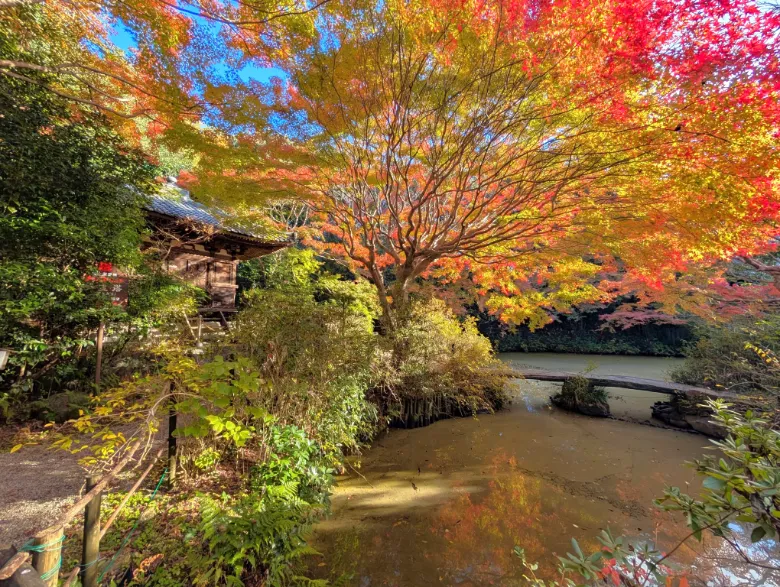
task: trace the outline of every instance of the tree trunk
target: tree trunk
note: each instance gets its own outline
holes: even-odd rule
[[[390,295],[380,295],[380,300],[382,308],[382,312],[381,321],[383,330],[382,335],[390,337],[394,336],[398,329],[408,318],[410,308],[408,292],[405,285],[401,285],[396,282],[391,286]]]

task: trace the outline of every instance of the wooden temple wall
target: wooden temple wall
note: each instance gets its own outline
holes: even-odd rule
[[[207,291],[211,299],[211,306],[217,308],[234,308],[237,288],[236,279],[238,260],[228,254],[212,253],[198,251],[173,249],[165,261],[166,270],[188,282]]]

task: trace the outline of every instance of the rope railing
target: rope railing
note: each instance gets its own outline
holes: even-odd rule
[[[35,534],[0,570],[0,580],[8,579],[24,564],[32,557],[34,566],[47,584],[57,573],[61,564],[60,554],[64,537],[63,530],[82,509],[99,494],[114,477],[119,474],[130,461],[140,446],[140,442],[135,442],[124,456],[110,472],[99,481],[97,485],[69,508],[55,524]],[[48,544],[58,544],[58,548],[48,548]],[[53,552],[57,552],[57,557],[49,554]],[[56,580],[52,583],[56,585]]]
[[[12,578],[19,569],[32,558],[32,564],[46,587],[57,587],[62,563],[62,549],[65,538],[64,530],[78,514],[84,512],[83,550],[81,563],[71,569],[62,587],[69,587],[80,575],[82,587],[96,587],[113,565],[137,528],[142,518],[142,514],[123,539],[117,550],[102,571],[97,564],[106,559],[100,557],[100,542],[114,523],[131,498],[139,489],[164,454],[165,448],[159,450],[102,526],[100,522],[100,506],[103,492],[109,484],[133,459],[141,445],[138,440],[127,451],[120,461],[105,475],[98,479],[90,476],[87,480],[87,492],[67,510],[56,523],[37,533],[14,554],[0,569],[0,581]],[[175,471],[168,471],[176,459],[176,439],[169,433],[168,462],[150,497],[150,501],[154,499],[167,476],[170,484]],[[169,426],[175,430],[176,418],[174,413],[170,419]]]
[[[103,538],[114,522],[121,511],[130,499],[150,473],[158,460],[159,460],[163,453],[164,449],[160,449],[145,470],[115,509],[113,513],[102,527],[100,534],[100,539]]]
[[[115,509],[105,526],[101,530],[100,536],[101,540],[124,506],[132,495],[137,489],[159,459],[162,454],[162,450],[157,453],[155,458],[150,464],[144,474]],[[128,543],[140,523],[144,513],[141,511],[135,523],[126,534],[117,550],[95,580],[97,585],[113,566],[121,552]],[[62,587],[70,587],[82,571],[90,570],[101,561],[106,560],[98,555],[94,560],[80,564],[73,568],[62,585]],[[167,467],[163,472],[155,487],[150,497],[150,501],[154,499],[163,483],[168,472]]]

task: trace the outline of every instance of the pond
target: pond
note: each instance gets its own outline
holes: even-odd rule
[[[699,487],[694,472],[683,463],[702,455],[709,440],[702,436],[614,419],[596,419],[556,410],[547,401],[561,384],[522,381],[511,407],[497,414],[441,421],[422,429],[390,431],[362,456],[360,469],[340,478],[332,500],[333,515],[316,526],[313,544],[324,556],[313,564],[313,573],[325,576],[352,575],[346,584],[361,587],[447,585],[471,586],[522,585],[522,570],[511,550],[517,544],[525,549],[529,560],[540,562],[540,574],[552,577],[558,556],[572,549],[570,540],[575,537],[585,551],[598,549],[596,537],[604,527],[634,540],[655,542],[662,551],[673,547],[689,532],[677,517],[658,511],[651,502],[670,484],[695,492]],[[731,550],[710,536],[702,543],[690,542],[678,550],[675,559],[693,567],[691,585],[779,585],[776,577],[744,568]],[[573,371],[591,367],[607,373],[663,378],[678,360],[665,358],[506,353],[500,358],[515,365]],[[632,420],[649,420],[649,406],[665,397],[661,394],[608,389],[617,396],[610,399],[614,414]]]

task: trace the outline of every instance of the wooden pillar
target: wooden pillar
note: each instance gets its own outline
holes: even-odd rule
[[[98,566],[100,535],[100,515],[102,492],[100,492],[85,506],[82,563],[82,568],[80,574],[81,582],[83,587],[98,587]],[[99,480],[98,476],[88,476],[86,489],[87,493],[96,485]]]
[[[103,345],[104,339],[105,323],[101,320],[98,328],[97,335],[96,346],[97,352],[95,378],[96,388],[99,390],[101,382],[102,368]]]
[[[61,562],[61,553],[63,537],[63,529],[60,528],[49,533],[37,535],[33,540],[33,547],[41,550],[33,550],[32,558],[33,566],[40,576],[47,587],[56,587],[58,583],[59,569]]]
[[[173,489],[176,483],[177,463],[177,441],[174,434],[177,426],[177,419],[175,399],[172,396],[169,401],[168,438],[168,488]],[[173,389],[173,383],[171,383],[171,392]]]

